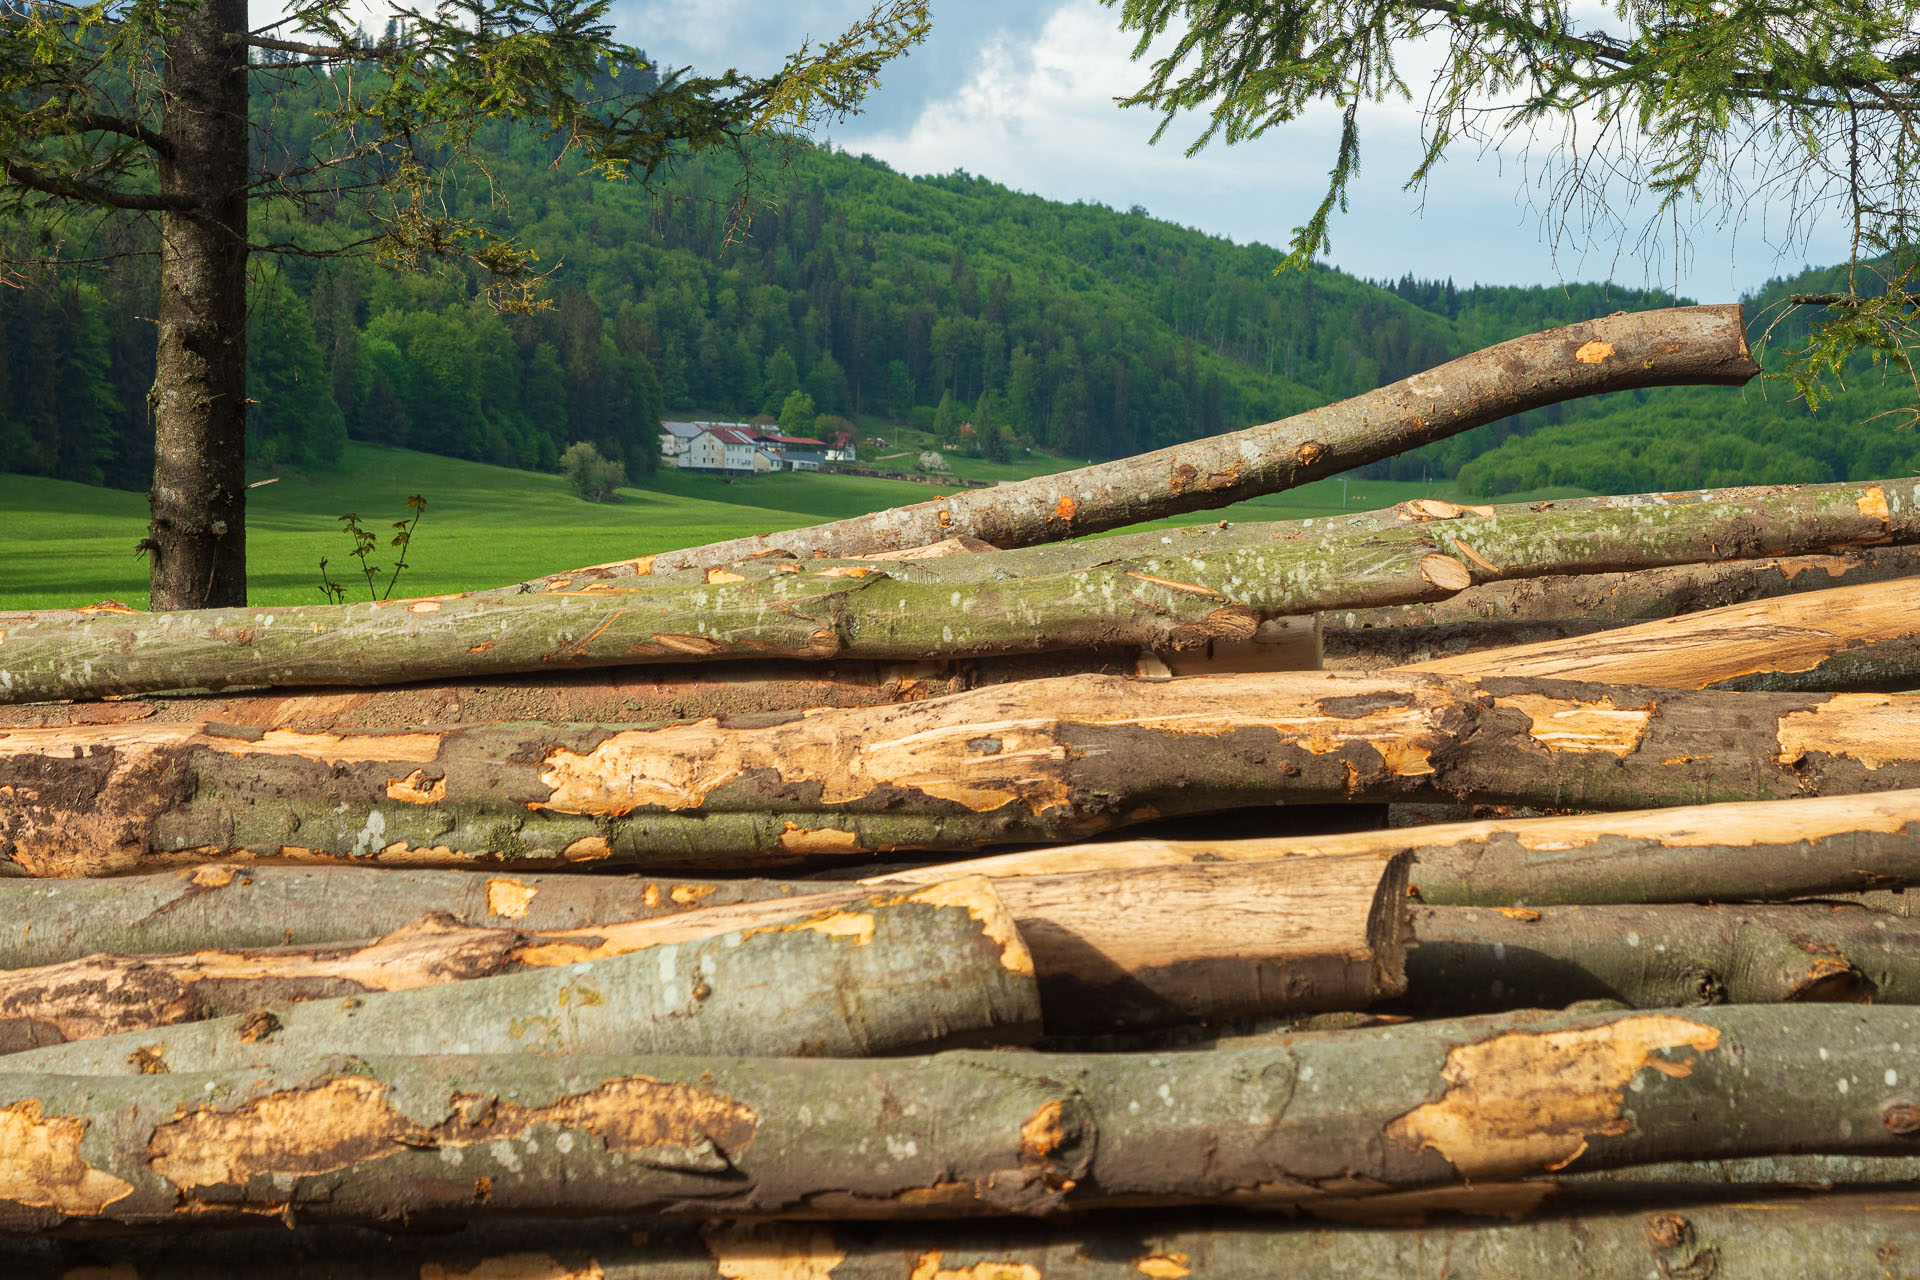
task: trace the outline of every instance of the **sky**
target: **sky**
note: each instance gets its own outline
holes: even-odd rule
[[[1331,111],[1314,112],[1251,143],[1210,146],[1193,158],[1182,154],[1201,123],[1178,120],[1158,145],[1149,143],[1158,117],[1113,101],[1143,84],[1146,64],[1130,61],[1134,37],[1119,31],[1117,11],[1092,0],[933,0],[933,33],[923,45],[889,66],[862,114],[817,135],[850,152],[868,152],[908,175],[963,170],[1050,199],[1143,207],[1153,216],[1239,241],[1284,245],[1323,195],[1338,129]],[[1421,154],[1419,116],[1412,105],[1390,105],[1362,114],[1362,166],[1346,213],[1334,221],[1328,263],[1364,278],[1451,277],[1458,283],[1531,285],[1608,279],[1629,287],[1666,287],[1703,301],[1730,301],[1776,276],[1845,259],[1845,239],[1836,225],[1783,245],[1779,210],[1759,206],[1737,222],[1720,209],[1694,208],[1677,276],[1671,231],[1645,241],[1641,213],[1587,229],[1560,226],[1541,213],[1548,196],[1539,168],[1518,155],[1459,151],[1419,193],[1401,189]],[[621,38],[644,49],[659,65],[768,71],[805,38],[829,38],[867,10],[869,0],[615,0],[613,14]],[[1402,65],[1417,93],[1418,56]],[[1628,207],[1633,193],[1615,189],[1610,201]]]

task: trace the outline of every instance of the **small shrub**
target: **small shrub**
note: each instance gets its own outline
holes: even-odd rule
[[[615,489],[627,482],[623,463],[603,457],[593,443],[577,442],[567,447],[560,460],[562,472],[578,496],[585,500],[610,502],[619,500]]]
[[[366,580],[370,600],[389,599],[400,572],[409,567],[405,557],[415,530],[424,512],[426,501],[421,494],[408,496],[405,506],[414,513],[411,519],[393,522],[392,526],[396,531],[389,544],[398,550],[395,564],[387,579],[384,591],[380,591],[377,579],[382,566],[372,563],[369,558],[377,544],[378,536],[360,525],[357,513],[346,513],[338,518],[356,547],[349,554],[360,561],[360,571]],[[320,589],[329,601],[336,604],[345,603],[346,588],[333,581],[327,571],[328,559],[323,557],[318,561],[322,583]]]

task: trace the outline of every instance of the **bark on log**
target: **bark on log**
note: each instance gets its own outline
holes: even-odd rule
[[[837,895],[835,906],[714,936],[686,928],[681,937],[624,954],[604,954],[600,937],[556,937],[516,949],[520,973],[455,981],[499,964],[484,953],[516,950],[511,931],[471,931],[455,951],[410,948],[406,937],[367,956],[349,976],[367,995],[283,1004],[277,985],[241,956],[229,967],[255,995],[255,1012],[61,1044],[66,1033],[90,1034],[112,1009],[85,1001],[118,978],[143,982],[140,969],[90,971],[83,960],[71,968],[81,1005],[70,1019],[59,1009],[23,1007],[4,1027],[5,1048],[37,1056],[47,1069],[97,1074],[226,1068],[301,1061],[324,1053],[488,1053],[579,1054],[675,1050],[721,1054],[853,1056],[949,1045],[1023,1043],[1038,1035],[1040,1012],[1031,959],[1011,918],[983,880],[975,878],[893,893]],[[414,980],[420,963],[440,968],[423,976],[435,985],[380,989]],[[153,975],[163,1000],[168,974]],[[190,1002],[191,988],[170,993]]]
[[[1404,669],[1447,675],[1622,681],[1667,688],[1878,690],[1908,689],[1920,683],[1920,592],[1911,581],[1893,580],[1748,603],[1620,628],[1601,635],[1425,661]]]
[[[1065,1034],[1269,1013],[1356,1009],[1405,990],[1407,860],[1363,857],[1022,879],[1002,899],[1030,953],[1049,1033]],[[626,920],[616,915],[569,929],[540,932],[463,925],[448,915],[428,915],[376,941],[237,950],[203,937],[190,954],[92,955],[62,963],[0,972],[0,1053],[247,1013],[267,1004],[374,994],[598,960],[719,934],[781,927],[803,916],[845,929],[871,911],[876,890],[858,885],[687,911],[667,918]]]
[[[0,970],[34,969],[98,954],[173,955],[204,949],[241,950],[353,942],[396,932],[426,916],[442,915],[472,927],[548,933],[582,928],[609,921],[633,921],[675,916],[702,908],[817,894],[832,886],[802,881],[672,879],[568,874],[490,875],[476,872],[363,867],[247,866],[212,864],[152,874],[95,879],[0,879]]]
[[[1297,673],[1154,682],[1080,676],[987,689],[904,706],[796,714],[773,723],[672,725],[658,728],[487,726],[382,734],[305,734],[211,725],[146,725],[0,731],[0,861],[30,875],[93,875],[218,860],[372,860],[404,865],[639,863],[648,867],[769,865],[814,856],[846,858],[891,849],[973,849],[985,844],[1074,838],[1142,819],[1252,805],[1439,797],[1568,808],[1613,808],[1893,790],[1920,785],[1920,697],[1667,691],[1556,682]]]
[[[876,880],[917,883],[964,874],[990,876],[1003,893],[1013,877],[1113,871],[1186,863],[1413,853],[1411,896],[1427,905],[1506,907],[1597,904],[1775,901],[1920,883],[1920,790],[1697,806],[1563,817],[1489,820],[1330,835],[1230,840],[1115,840],[996,855],[890,872]]]
[[[1636,1008],[1666,1008],[1695,1004],[1839,1001],[1920,1004],[1920,929],[1859,907],[1811,905],[1715,906],[1678,905],[1526,908],[1417,908],[1415,915],[1417,946],[1408,965],[1408,994],[1400,1007],[1426,1014],[1459,1014],[1525,1007],[1556,1007],[1591,999],[1617,1000]]]
[[[1208,1211],[1088,1215],[1067,1225],[1019,1222],[885,1224],[720,1220],[699,1223],[594,1219],[473,1222],[456,1231],[392,1232],[371,1228],[280,1225],[213,1232],[0,1240],[0,1269],[13,1276],[92,1280],[200,1280],[271,1275],[298,1280],[821,1280],[1135,1280],[1148,1277],[1348,1279],[1361,1276],[1443,1280],[1538,1280],[1542,1277],[1806,1277],[1810,1280],[1886,1280],[1920,1250],[1920,1195],[1907,1191],[1729,1195],[1698,1203],[1659,1202],[1542,1212],[1540,1186],[1510,1183],[1472,1194],[1450,1191],[1344,1201],[1356,1218],[1344,1222],[1330,1200],[1319,1221]]]
[[[1205,550],[1161,534],[1166,547],[1125,557],[1101,544],[889,563],[764,561],[657,587],[196,613],[158,616],[105,614],[76,624],[28,623],[0,631],[0,701],[21,702],[184,689],[303,685],[357,685],[709,659],[950,659],[1067,650],[1152,649],[1180,653],[1254,636],[1262,621],[1287,614],[1442,597],[1491,578],[1592,571],[1829,547],[1841,542],[1920,540],[1920,484],[1906,480],[1791,490],[1733,500],[1621,499],[1609,506],[1481,517],[1472,513],[1318,537],[1255,526],[1217,532]]]
[[[1920,576],[1920,546],[1847,547],[1816,554],[1785,555],[1643,569],[1629,572],[1564,575],[1480,583],[1444,600],[1400,606],[1330,612],[1324,622],[1329,631],[1340,634],[1343,644],[1385,643],[1390,628],[1437,628],[1450,625],[1466,626],[1577,621],[1607,623],[1639,622],[1815,590]]]
[[[841,1218],[944,1217],[1205,1202],[1272,1208],[1361,1193],[1448,1187],[1649,1163],[1796,1153],[1909,1155],[1920,1104],[1920,1009],[1795,1004],[1585,1016],[1547,1015],[1514,1029],[1469,1019],[1297,1037],[1289,1044],[1205,1053],[1066,1055],[962,1052],[895,1060],[499,1056],[317,1059],[271,1071],[106,1076],[0,1075],[1,1229],[41,1232],[65,1221],[202,1225],[269,1212],[322,1223],[549,1214],[798,1214]]]
[[[1374,391],[1287,419],[1117,461],[808,528],[738,539],[651,557],[655,570],[723,565],[775,550],[805,557],[895,551],[968,536],[1003,548],[1055,541],[1280,491],[1543,405],[1609,391],[1664,385],[1742,385],[1758,372],[1745,343],[1743,313],[1737,304],[1618,314],[1501,343]]]

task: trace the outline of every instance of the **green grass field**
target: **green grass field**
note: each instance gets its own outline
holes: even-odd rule
[[[820,473],[768,475],[734,480],[664,471],[641,488],[625,489],[618,505],[578,501],[561,478],[355,443],[337,474],[314,478],[286,477],[249,495],[249,599],[257,604],[321,603],[319,559],[327,556],[329,573],[362,600],[367,590],[337,517],[351,510],[384,538],[374,562],[391,567],[390,525],[406,516],[406,496],[420,492],[428,504],[394,595],[421,595],[491,587],[582,565],[829,520],[928,499],[947,491],[922,484]],[[22,476],[0,475],[0,610],[72,607],[111,598],[142,609],[147,603],[145,561],[133,554],[147,520],[145,495]],[[1164,523],[1299,518],[1340,512],[1342,482],[1335,480]],[[1355,482],[1347,486],[1346,510],[1365,510],[1420,496],[1454,497],[1446,484]],[[955,458],[956,471],[967,479],[1018,479],[1068,468],[1073,462],[1037,457],[1005,465]],[[1575,491],[1515,495],[1513,501],[1568,496]]]

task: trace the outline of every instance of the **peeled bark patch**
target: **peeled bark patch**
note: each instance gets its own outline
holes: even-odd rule
[[[0,1108],[0,1199],[75,1215],[96,1215],[133,1191],[133,1184],[90,1165],[79,1153],[79,1145],[89,1125],[84,1117],[46,1116],[38,1099],[26,1099]]]
[[[1789,763],[1811,754],[1852,757],[1869,771],[1920,756],[1920,709],[1910,697],[1878,694],[1836,694],[1811,709],[1789,713],[1780,719],[1777,732],[1780,758]]]
[[[777,1222],[703,1222],[698,1234],[723,1280],[829,1280],[847,1257],[847,1249],[837,1242],[832,1228],[822,1224]]]
[[[1515,1032],[1450,1050],[1442,1074],[1449,1088],[1441,1099],[1417,1108],[1389,1124],[1386,1135],[1411,1150],[1434,1149],[1467,1178],[1501,1177],[1563,1168],[1584,1153],[1592,1136],[1616,1136],[1629,1132],[1630,1122],[1622,1113],[1625,1087],[1642,1069],[1651,1068],[1673,1078],[1691,1074],[1691,1060],[1656,1057],[1657,1051],[1686,1047],[1705,1053],[1719,1046],[1720,1029],[1678,1017],[1662,1015],[1626,1018],[1596,1026],[1543,1033]]]
[[[148,1144],[151,1168],[183,1191],[194,1192],[216,1186],[244,1187],[256,1176],[310,1176],[363,1165],[414,1148],[443,1149],[519,1138],[535,1125],[552,1124],[581,1129],[601,1139],[609,1151],[652,1153],[687,1168],[728,1162],[753,1141],[759,1120],[752,1109],[730,1098],[680,1082],[663,1082],[643,1076],[620,1078],[546,1106],[522,1107],[504,1099],[474,1097],[432,1126],[417,1125],[388,1102],[386,1084],[364,1077],[343,1075],[301,1089],[277,1091],[232,1108],[204,1107],[155,1127]]]
[[[1552,752],[1596,752],[1625,756],[1637,750],[1656,709],[1652,702],[1638,708],[1620,708],[1609,698],[1593,701],[1561,699],[1525,694],[1496,698],[1495,705],[1519,710],[1529,718],[1529,735]]]

